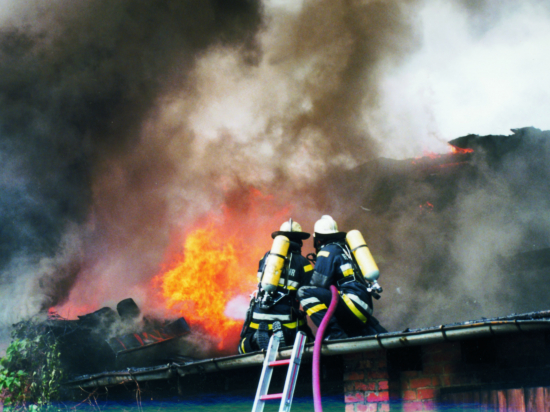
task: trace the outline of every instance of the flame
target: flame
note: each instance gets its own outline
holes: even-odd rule
[[[448,155],[432,152],[424,150],[422,156],[417,156],[410,162],[415,165],[424,163],[427,161],[432,160],[439,159],[443,158],[444,159],[448,157]],[[470,148],[460,148],[454,145],[448,144],[449,150],[449,155],[460,155],[465,154],[472,153],[475,151]],[[443,168],[447,165],[442,165]]]
[[[429,151],[424,150],[423,152],[423,156],[421,157],[427,158],[425,157],[432,159],[436,159],[441,157],[442,155],[439,153],[437,153]]]
[[[421,162],[426,160],[427,159],[437,159],[442,157],[442,155],[441,154],[425,150],[423,150],[423,152],[422,156],[417,156],[413,159],[411,163],[413,164],[417,164],[417,160]]]
[[[473,153],[474,151],[473,149],[469,148],[460,148],[450,144],[449,143],[450,151],[453,154],[462,154]]]
[[[434,205],[430,202],[428,201],[423,204],[419,205],[419,208],[422,210],[426,210],[430,212],[433,211],[434,207]]]
[[[159,291],[166,306],[173,315],[184,317],[193,329],[199,329],[207,333],[217,345],[218,350],[224,352],[234,352],[238,342],[243,320],[231,318],[225,314],[227,304],[235,298],[244,296],[248,301],[248,296],[257,286],[256,274],[259,260],[270,247],[272,241],[270,234],[277,229],[291,210],[287,207],[280,209],[274,207],[272,197],[262,195],[257,189],[250,189],[245,197],[243,206],[242,198],[236,203],[229,199],[222,208],[221,216],[211,213],[202,218],[185,238],[180,253],[171,253],[164,266],[166,268],[153,279],[153,286]],[[243,308],[243,315],[247,308]]]
[[[210,335],[219,339],[218,349],[224,350],[224,340],[236,332],[243,322],[227,318],[224,313],[226,304],[237,295],[249,292],[255,287],[255,278],[249,275],[255,271],[248,262],[254,262],[258,260],[258,255],[248,256],[244,253],[238,253],[243,247],[236,238],[224,238],[221,234],[219,229],[210,224],[209,227],[196,230],[186,238],[183,248],[183,254],[175,257],[176,261],[173,268],[162,274],[158,278],[168,309],[174,309],[192,325],[199,325]]]

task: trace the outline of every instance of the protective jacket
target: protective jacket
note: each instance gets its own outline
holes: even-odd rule
[[[339,291],[342,298],[346,304],[359,320],[366,324],[368,316],[372,314],[373,309],[372,296],[367,290],[365,283],[361,281],[362,275],[352,258],[348,248],[345,246],[345,242],[334,242],[326,245],[321,249],[317,255],[317,259],[313,276],[312,275],[311,285],[328,289],[331,285],[335,285]]]
[[[300,302],[314,323],[319,326],[326,312],[331,299],[330,286],[335,284],[339,293],[339,301],[335,315],[329,323],[327,331],[331,338],[336,339],[345,338],[349,336],[360,336],[385,331],[372,315],[373,310],[372,297],[362,279],[362,274],[353,259],[349,250],[346,246],[344,238],[332,240],[321,246],[317,254],[317,259],[314,272],[309,286],[302,287],[299,292]]]
[[[252,314],[249,324],[246,326],[245,335],[241,341],[239,347],[239,353],[247,353],[251,351],[258,350],[258,348],[252,341],[251,337],[259,327],[260,322],[265,322],[271,332],[273,322],[279,321],[283,327],[283,332],[286,344],[291,344],[294,342],[296,331],[301,330],[310,333],[305,317],[300,314],[299,307],[300,305],[297,299],[297,291],[301,286],[309,284],[313,271],[313,267],[309,261],[301,255],[301,244],[291,240],[288,253],[289,262],[281,277],[276,291],[278,299],[274,305],[267,309],[262,309],[258,303],[253,305]],[[259,262],[258,277],[258,281],[260,281],[269,252],[267,252]]]

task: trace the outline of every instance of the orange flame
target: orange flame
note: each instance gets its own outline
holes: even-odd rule
[[[460,154],[473,153],[474,151],[473,149],[469,148],[460,148],[449,144],[450,150],[452,154]]]
[[[421,162],[426,159],[437,159],[442,157],[442,155],[441,154],[425,150],[423,150],[423,152],[422,156],[418,156],[414,158],[411,163],[413,164],[417,164],[417,161],[421,161]]]
[[[247,299],[249,295],[257,286],[256,274],[259,260],[270,247],[271,243],[270,233],[277,229],[288,214],[289,208],[275,210],[271,197],[262,195],[258,190],[251,189],[244,196],[245,206],[241,198],[235,205],[230,201],[223,207],[221,216],[211,214],[202,219],[197,228],[187,235],[183,243],[183,250],[170,256],[166,265],[167,269],[154,278],[153,283],[158,289],[166,305],[174,315],[183,316],[193,329],[199,328],[208,334],[217,344],[217,349],[223,352],[235,351],[243,321],[230,318],[225,313],[227,304],[238,296]],[[242,317],[247,308],[243,308]]]
[[[422,210],[426,210],[430,212],[433,211],[434,207],[434,205],[428,201],[423,204],[419,205],[419,208]]]
[[[252,256],[237,252],[243,248],[236,239],[223,238],[213,225],[209,227],[198,229],[188,236],[184,243],[183,254],[177,257],[175,266],[163,274],[159,275],[160,286],[168,308],[173,309],[182,316],[192,325],[199,325],[211,336],[217,337],[220,341],[218,347],[221,351],[225,348],[224,341],[238,330],[243,322],[227,318],[224,313],[226,305],[231,299],[240,294],[250,293],[255,286],[255,278],[250,274],[255,273],[254,262],[259,259],[258,255]]]

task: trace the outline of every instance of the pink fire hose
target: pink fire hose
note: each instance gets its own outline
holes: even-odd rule
[[[320,385],[320,359],[323,336],[328,323],[337,307],[338,299],[338,293],[337,288],[331,284],[330,288],[332,295],[331,303],[317,331],[316,338],[315,338],[313,355],[312,378],[313,386],[314,408],[314,412],[322,412],[322,407]]]

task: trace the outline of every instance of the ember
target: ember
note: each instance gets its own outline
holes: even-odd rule
[[[423,210],[432,211],[433,211],[434,206],[433,204],[429,202],[425,202],[424,204],[419,205],[419,208]]]
[[[462,148],[449,144],[450,150],[452,154],[460,154],[473,153],[474,151],[473,149],[469,148]]]

